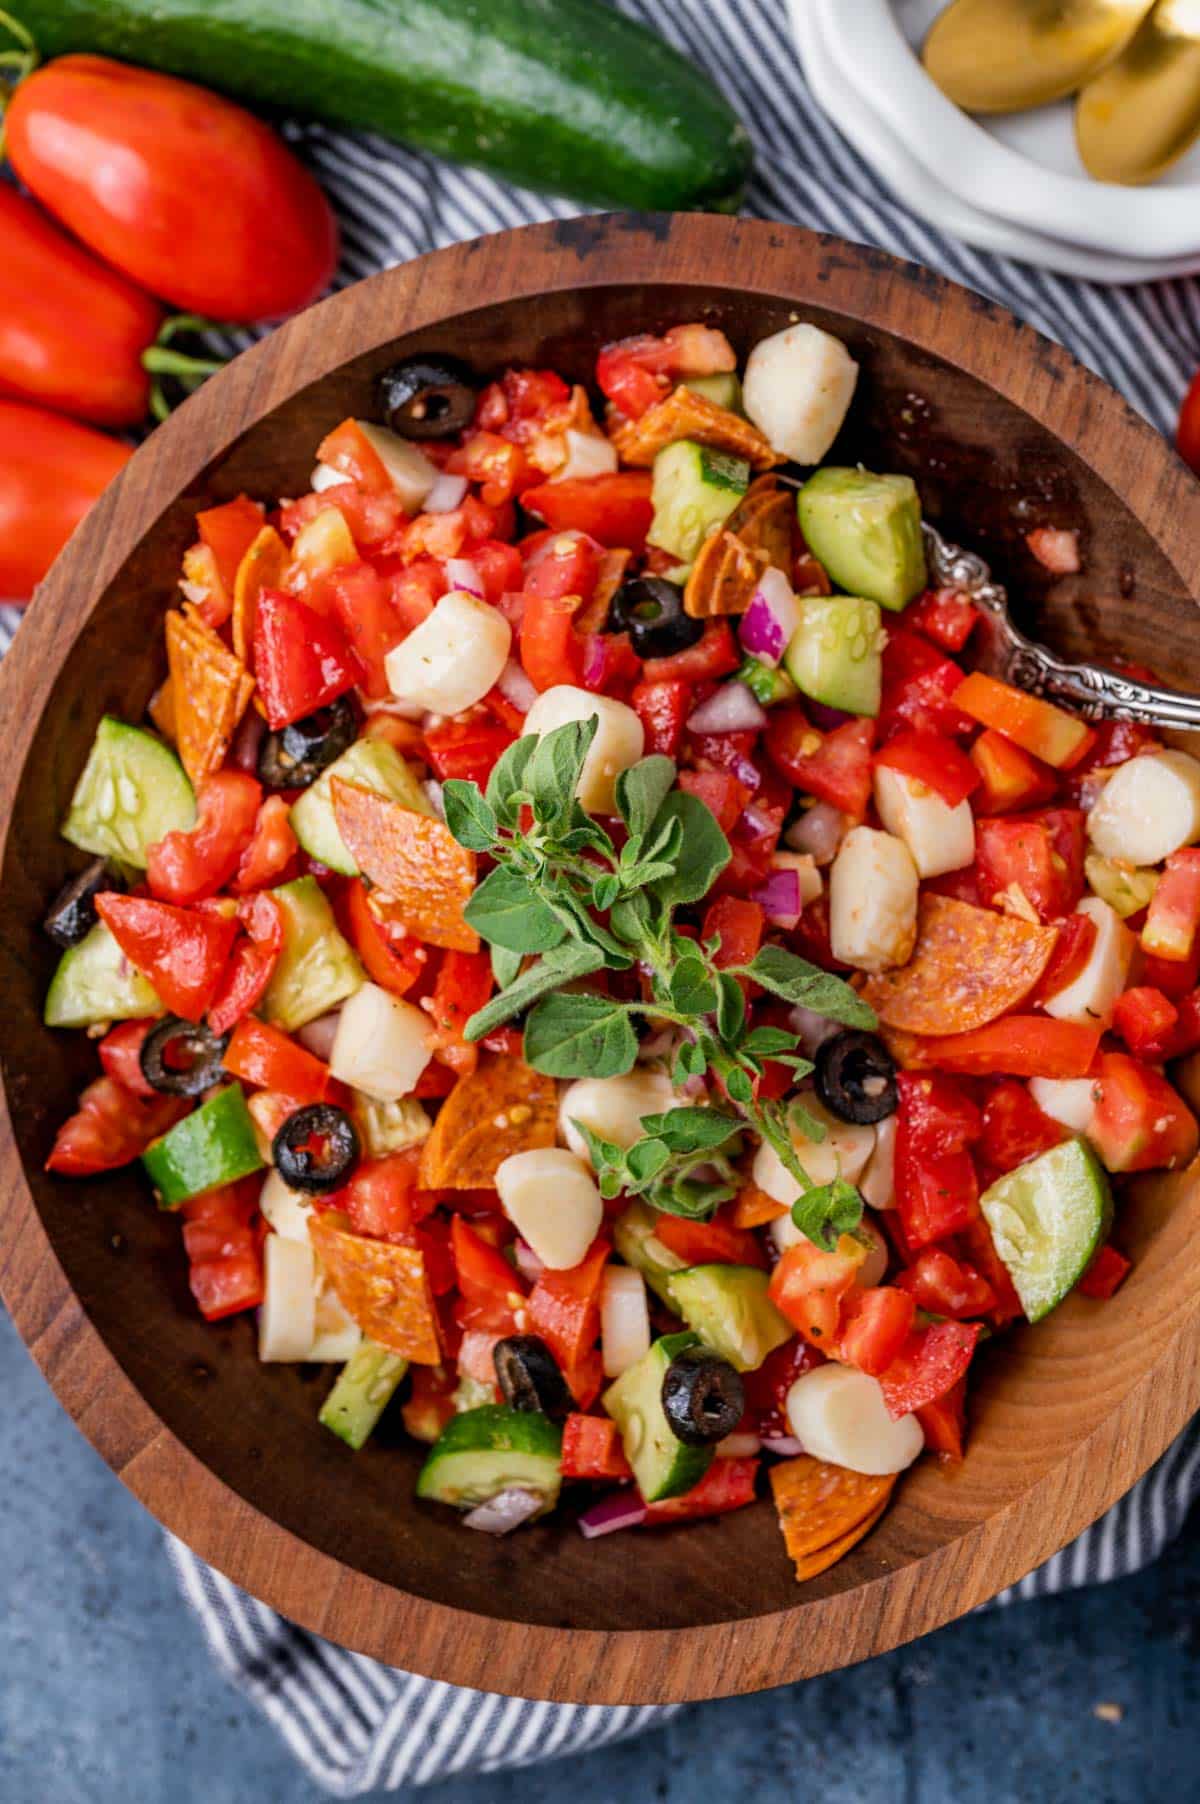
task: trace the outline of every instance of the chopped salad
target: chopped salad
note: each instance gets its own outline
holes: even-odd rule
[[[55,1139],[48,1169],[79,1177],[141,1161],[159,1208],[178,1213],[195,1304],[210,1321],[256,1310],[260,1359],[340,1365],[319,1420],[358,1450],[394,1400],[407,1435],[428,1445],[417,1494],[498,1535],[582,1495],[585,1535],[717,1514],[747,1505],[767,1478],[801,1580],[839,1560],[878,1520],[899,1474],[923,1454],[963,1459],[968,1373],[981,1341],[1022,1317],[1036,1323],[1071,1293],[1108,1298],[1126,1275],[1109,1175],[1185,1165],[1197,1151],[1200,1066],[1200,762],[1129,722],[1088,723],[969,667],[976,610],[968,594],[928,586],[918,492],[910,478],[828,461],[859,378],[843,343],[798,320],[738,358],[722,332],[698,322],[604,346],[590,387],[524,368],[483,383],[450,354],[408,356],[379,379],[380,421],[345,419],[318,445],[309,493],[275,503],[242,497],[202,512],[165,627],[168,675],[142,724],[103,719],[62,828],[89,855],[45,921],[62,954],[46,999],[46,1023],[94,1036],[102,1068]],[[1033,555],[1077,569],[1078,543],[1050,525],[1029,535]]]

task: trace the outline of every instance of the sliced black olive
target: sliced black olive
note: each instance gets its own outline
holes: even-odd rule
[[[520,1411],[539,1412],[550,1416],[564,1413],[570,1408],[571,1398],[561,1371],[546,1345],[539,1337],[531,1335],[514,1335],[498,1341],[493,1348],[493,1360],[500,1388],[509,1407]]]
[[[669,1427],[676,1438],[687,1445],[702,1445],[718,1442],[735,1430],[743,1415],[745,1403],[742,1379],[731,1365],[706,1348],[694,1347],[683,1350],[673,1359],[663,1379],[661,1401]]]
[[[635,577],[623,583],[612,598],[607,623],[608,631],[628,631],[634,652],[643,659],[672,656],[696,643],[703,634],[704,622],[684,612],[682,588],[673,583],[657,577]]]
[[[339,697],[328,705],[278,731],[264,734],[259,750],[257,764],[259,778],[267,788],[278,789],[307,788],[356,741],[358,734],[358,720],[354,707],[347,697]]]
[[[216,1036],[206,1025],[193,1023],[174,1016],[168,1016],[151,1030],[141,1044],[139,1060],[143,1075],[155,1090],[168,1094],[189,1096],[198,1095],[222,1077],[221,1061],[230,1036]]]
[[[453,436],[470,423],[476,406],[476,389],[472,372],[456,357],[439,353],[425,353],[406,358],[384,370],[377,380],[378,394],[387,425],[404,438],[422,440]]]
[[[81,943],[98,919],[94,900],[99,893],[124,891],[127,887],[123,879],[109,867],[105,859],[98,857],[65,885],[56,897],[43,922],[45,932],[61,947],[68,948]]]
[[[878,1122],[896,1111],[898,1100],[895,1064],[883,1043],[874,1035],[854,1030],[845,1030],[825,1041],[816,1053],[814,1081],[819,1098],[833,1114],[845,1121],[864,1125]]]
[[[275,1135],[272,1145],[273,1163],[288,1187],[311,1194],[324,1194],[340,1188],[347,1182],[360,1157],[359,1137],[351,1119],[345,1111],[327,1102],[303,1106],[286,1119]]]

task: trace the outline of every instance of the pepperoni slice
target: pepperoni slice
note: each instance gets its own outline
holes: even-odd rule
[[[1037,986],[1057,944],[1058,930],[945,896],[926,892],[920,903],[918,936],[913,955],[904,967],[869,978],[862,995],[886,1026],[924,1035],[963,1033],[984,1026],[1019,1005]]]

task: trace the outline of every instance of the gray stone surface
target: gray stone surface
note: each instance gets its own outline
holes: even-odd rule
[[[1200,1537],[1195,1523],[1181,1545],[1153,1570],[1117,1585],[956,1624],[909,1650],[807,1685],[693,1709],[656,1734],[571,1764],[448,1784],[427,1794],[439,1804],[677,1804],[751,1797],[755,1804],[884,1804],[1141,1804],[1152,1797],[1195,1798],[1200,1790],[1200,1666]],[[115,1480],[60,1411],[5,1317],[0,1316],[0,1393],[5,1398],[0,1454],[0,1804],[313,1804],[324,1795],[307,1781],[257,1712],[218,1677],[162,1555],[159,1529]]]

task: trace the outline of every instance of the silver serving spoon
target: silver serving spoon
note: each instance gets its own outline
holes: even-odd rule
[[[1166,729],[1200,731],[1200,698],[1149,685],[1093,665],[1068,663],[1021,633],[1009,619],[1007,593],[981,557],[944,539],[932,526],[922,524],[931,586],[953,588],[967,594],[984,616],[972,640],[973,661],[987,672],[1028,693],[1067,702],[1084,717],[1129,719]]]

